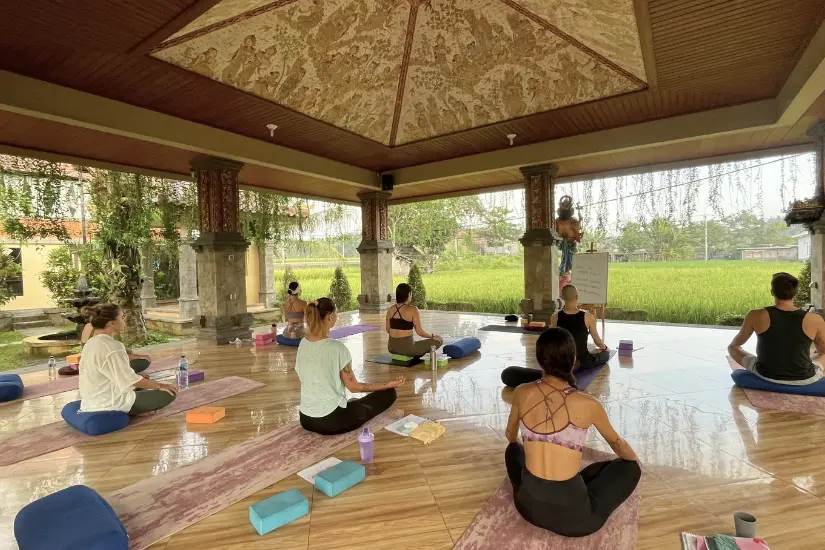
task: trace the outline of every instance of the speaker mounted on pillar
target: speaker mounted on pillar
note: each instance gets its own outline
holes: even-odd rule
[[[393,174],[381,174],[381,191],[392,191],[394,188],[394,178]]]

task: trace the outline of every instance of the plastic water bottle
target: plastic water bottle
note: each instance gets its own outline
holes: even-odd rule
[[[178,388],[182,390],[188,388],[189,383],[188,372],[189,363],[185,356],[181,356],[178,367],[177,376],[177,384]]]
[[[50,356],[48,363],[48,372],[49,380],[55,380],[57,374],[56,361],[54,356]]]
[[[360,449],[361,462],[370,463],[373,461],[374,445],[374,434],[371,433],[368,427],[364,427],[363,432],[358,436],[358,440]]]
[[[437,370],[437,354],[435,346],[431,346],[429,355],[431,367],[432,370],[435,371]]]

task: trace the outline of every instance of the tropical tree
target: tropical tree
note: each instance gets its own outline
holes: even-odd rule
[[[329,289],[329,296],[336,304],[339,310],[346,311],[352,309],[353,301],[351,288],[342,267],[338,266],[335,270],[333,280]]]
[[[410,269],[408,276],[408,283],[412,290],[412,304],[421,309],[426,309],[427,301],[426,289],[423,280],[420,268],[416,262]]]
[[[4,305],[10,301],[14,296],[11,284],[13,280],[20,280],[22,270],[20,265],[14,261],[5,248],[0,245],[0,306]]]
[[[484,211],[482,215],[484,225],[480,233],[481,236],[485,237],[491,246],[500,246],[506,243],[514,241],[518,239],[523,231],[521,227],[511,221],[512,213],[510,209],[502,206],[496,206]]]

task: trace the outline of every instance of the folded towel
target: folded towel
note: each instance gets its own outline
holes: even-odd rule
[[[417,426],[410,434],[410,437],[420,440],[425,444],[429,444],[439,438],[446,430],[441,424],[431,421],[427,421]]]

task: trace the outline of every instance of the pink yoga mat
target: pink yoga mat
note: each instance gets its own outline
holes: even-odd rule
[[[330,338],[338,339],[357,334],[378,329],[378,326],[366,325],[352,325],[352,326],[336,328],[330,330]]]
[[[21,397],[13,401],[0,403],[0,406],[55,394],[70,391],[77,390],[79,383],[79,375],[74,376],[63,376],[56,380],[24,387],[24,391]],[[160,371],[171,369],[176,367],[180,358],[176,356],[171,356],[152,361],[149,367],[140,374],[149,374]]]
[[[534,526],[522,518],[514,506],[512,487],[509,479],[505,479],[487,502],[452,550],[498,550],[508,548],[523,550],[635,550],[637,541],[640,500],[639,488],[613,513],[601,530],[591,536],[572,538],[564,537]],[[613,459],[613,456],[586,448],[582,466],[595,461]]]
[[[57,422],[20,432],[0,441],[0,467],[13,464],[104,436],[93,437],[76,430],[61,420]],[[200,384],[178,394],[177,398],[172,404],[153,415],[143,416],[132,418],[127,428],[162,418],[265,386],[265,384],[239,377],[232,376]]]
[[[261,436],[251,439],[190,465],[140,481],[130,486],[103,496],[124,523],[128,534],[130,550],[141,550],[207,517],[312,465],[355,442],[360,429],[339,436],[322,436],[304,430],[296,422]],[[381,414],[367,424],[373,431],[382,428],[403,416],[403,410],[393,409]]]
[[[825,416],[825,397],[797,395],[742,388],[747,398],[754,407],[760,408]],[[730,357],[726,357],[732,370],[742,369],[743,368]]]

